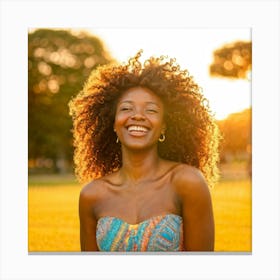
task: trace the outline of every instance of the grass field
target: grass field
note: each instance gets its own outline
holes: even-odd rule
[[[75,252],[80,251],[79,242],[79,233],[78,200],[81,186],[77,184],[72,176],[56,177],[58,176],[29,176],[28,205],[28,244],[29,252]],[[211,191],[215,221],[215,251],[220,252],[251,252],[251,181],[245,176],[240,176],[240,178],[222,179]]]
[[[242,180],[238,180],[222,181],[211,190],[215,222],[215,251],[226,252],[250,252],[252,247],[251,242],[251,181],[247,178]]]

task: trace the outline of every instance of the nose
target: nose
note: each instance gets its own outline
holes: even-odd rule
[[[131,117],[131,119],[136,120],[145,120],[145,116],[140,112],[138,111],[134,113]]]

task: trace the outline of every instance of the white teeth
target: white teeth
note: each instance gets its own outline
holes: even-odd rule
[[[148,131],[148,129],[144,127],[140,126],[129,126],[128,129],[128,131],[140,131],[144,132]]]

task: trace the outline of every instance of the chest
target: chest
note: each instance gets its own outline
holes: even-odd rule
[[[109,216],[120,217],[133,224],[151,217],[168,213],[178,213],[178,200],[176,195],[173,190],[172,185],[168,182],[163,181],[157,182],[144,183],[134,186],[108,187],[106,194],[98,203],[95,212],[97,217]]]

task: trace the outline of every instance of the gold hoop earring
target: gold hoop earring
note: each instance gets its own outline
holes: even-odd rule
[[[162,143],[163,142],[164,142],[166,137],[165,136],[164,134],[161,134],[158,140],[158,141]]]

